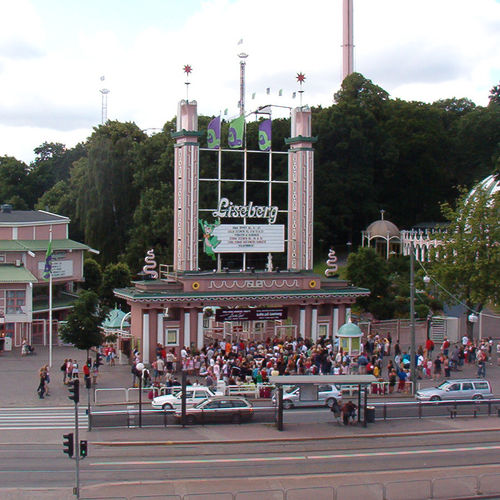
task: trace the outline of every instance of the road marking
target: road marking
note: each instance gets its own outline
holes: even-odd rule
[[[88,465],[94,466],[113,465],[113,466],[130,465],[156,465],[154,464],[182,465],[214,463],[232,463],[251,462],[256,463],[260,462],[281,461],[294,461],[313,460],[336,459],[371,457],[432,454],[439,453],[446,453],[470,451],[479,451],[496,450],[500,449],[500,445],[494,445],[490,446],[483,446],[463,447],[447,449],[420,449],[400,451],[374,452],[353,453],[325,455],[308,455],[284,456],[243,458],[207,459],[173,460],[155,460],[133,461],[115,461],[93,462]]]

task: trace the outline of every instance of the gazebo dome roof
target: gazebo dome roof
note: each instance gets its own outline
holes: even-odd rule
[[[376,237],[380,237],[387,238],[387,236],[392,237],[400,237],[400,231],[397,226],[393,223],[387,220],[381,219],[370,224],[366,231],[371,238]]]
[[[349,322],[341,326],[338,331],[337,336],[342,337],[361,337],[363,334],[360,328],[355,324],[349,321]]]
[[[469,193],[469,198],[473,197],[478,188],[480,188],[485,191],[491,198],[496,192],[500,191],[500,177],[499,175],[498,180],[496,175],[490,175],[477,184]]]
[[[111,310],[103,322],[101,326],[106,329],[119,329],[122,321],[126,313],[119,309],[115,308],[115,309]],[[124,321],[123,327],[130,327],[130,323],[128,321]]]

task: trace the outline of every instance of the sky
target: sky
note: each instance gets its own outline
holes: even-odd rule
[[[239,83],[239,52],[246,51],[246,108],[248,112],[262,105],[299,106],[291,94],[299,89],[296,77],[299,72],[305,74],[303,104],[330,106],[341,84],[342,66],[342,0],[136,0],[0,0],[0,156],[7,155],[29,163],[35,159],[33,149],[45,142],[60,142],[69,147],[87,139],[102,120],[102,89],[108,89],[107,119],[135,122],[140,128],[153,133],[175,117],[178,102],[187,97],[198,101],[198,114],[212,116],[228,110],[227,119],[238,115]],[[500,0],[354,0],[354,69],[387,91],[392,98],[430,102],[440,99],[467,97],[478,105],[487,105],[489,90],[500,81]],[[191,65],[189,95],[186,91],[184,65]],[[275,108],[274,116],[288,114],[287,108]]]

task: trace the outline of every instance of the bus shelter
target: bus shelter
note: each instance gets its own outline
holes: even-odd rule
[[[357,397],[357,404],[358,410],[357,415],[358,423],[362,423],[365,428],[367,425],[367,408],[368,390],[369,386],[377,381],[376,377],[372,375],[292,375],[288,376],[270,376],[270,383],[276,386],[277,390],[277,402],[276,423],[278,430],[283,431],[283,386],[296,386],[300,387],[300,400],[305,404],[314,404],[318,399],[318,386],[327,384],[337,386],[343,395],[346,391],[351,395],[350,399]]]

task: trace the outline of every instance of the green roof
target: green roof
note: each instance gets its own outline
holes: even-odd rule
[[[0,251],[46,251],[48,246],[49,240],[0,240]],[[70,239],[52,240],[52,251],[63,250],[87,250],[91,248],[86,245]]]
[[[37,278],[28,270],[23,266],[17,266],[10,264],[0,264],[0,283],[27,283],[31,282],[34,283],[38,282]]]
[[[52,310],[68,309],[72,308],[74,303],[77,299],[77,296],[65,293],[61,293],[60,295],[53,297],[52,306]],[[33,312],[36,313],[45,312],[49,310],[48,297],[43,299],[34,301],[33,306]]]
[[[277,290],[267,291],[254,291],[254,290],[235,292],[174,292],[176,291],[150,293],[139,291],[134,288],[129,288],[115,289],[114,292],[116,296],[134,300],[160,300],[165,298],[210,299],[229,297],[240,297],[242,298],[251,297],[255,298],[280,295],[293,297],[294,296],[351,296],[370,295],[369,289],[354,287],[345,287],[347,288],[329,289],[330,288],[321,289],[288,290],[284,291]]]
[[[361,337],[363,334],[360,328],[356,324],[349,322],[340,327],[337,333],[337,336],[346,337]]]
[[[121,327],[122,321],[124,317],[127,313],[126,313],[119,309],[114,309],[109,312],[106,318],[101,325],[102,328],[111,329],[118,329]],[[123,327],[130,327],[130,323],[124,320]]]

